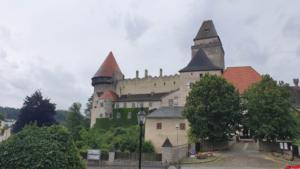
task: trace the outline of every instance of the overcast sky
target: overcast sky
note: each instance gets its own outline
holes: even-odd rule
[[[148,69],[150,75],[158,75],[159,68],[163,68],[164,74],[175,74],[189,62],[191,55],[190,47],[203,20],[212,19],[223,44],[225,52],[225,67],[250,65],[262,74],[268,73],[277,80],[282,80],[292,84],[292,78],[300,77],[300,0],[294,0],[246,0],[135,0],[46,0],[28,0],[24,1],[14,0],[0,0],[0,106],[21,107],[25,96],[30,95],[39,88],[44,95],[57,104],[58,109],[67,109],[72,103],[77,101],[85,104],[92,93],[91,78],[97,70],[109,52],[113,52],[125,77],[134,77],[136,70],[140,70],[142,76],[144,69]]]

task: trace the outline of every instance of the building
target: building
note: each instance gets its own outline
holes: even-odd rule
[[[147,140],[151,140],[151,141],[154,146],[156,152],[161,152],[161,148],[167,137],[169,140],[174,146],[179,145],[183,145],[188,143],[188,139],[187,132],[189,128],[189,125],[187,119],[185,119],[182,115],[183,107],[162,107],[149,114],[147,117],[145,125],[145,139]]]
[[[95,125],[97,119],[104,118],[112,118],[113,110],[123,108],[135,108],[144,107],[151,111],[156,110],[147,117],[146,124],[146,128],[145,139],[153,142],[157,152],[168,136],[172,145],[176,145],[177,140],[175,140],[176,124],[183,128],[178,133],[184,137],[179,139],[179,144],[187,144],[187,132],[188,125],[186,120],[181,115],[181,111],[191,87],[195,82],[200,80],[204,74],[210,74],[222,76],[226,79],[231,82],[242,92],[253,83],[260,81],[260,75],[254,69],[249,66],[239,67],[230,67],[225,69],[224,57],[225,53],[221,41],[211,19],[203,22],[195,38],[193,39],[194,43],[191,47],[191,57],[187,57],[187,61],[190,60],[186,67],[179,69],[178,74],[170,75],[164,75],[162,69],[159,70],[159,76],[153,76],[149,75],[146,69],[143,77],[140,77],[138,70],[135,78],[126,78],[119,67],[117,62],[112,52],[110,52],[92,79],[92,84],[94,88],[93,100],[93,104],[91,112],[91,128]]]

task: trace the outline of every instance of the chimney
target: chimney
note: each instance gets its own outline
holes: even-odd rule
[[[149,77],[148,76],[148,71],[149,70],[145,69],[145,78]]]
[[[163,71],[161,67],[160,70],[160,75],[158,76],[162,77],[163,75]]]
[[[293,80],[295,87],[299,87],[299,79],[298,78],[294,78]]]
[[[136,78],[139,78],[139,72],[140,71],[136,70]]]

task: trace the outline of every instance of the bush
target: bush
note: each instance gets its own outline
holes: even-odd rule
[[[47,127],[27,126],[21,131],[17,134],[12,136],[7,140],[0,144],[0,164],[1,168],[10,169],[84,169],[85,166],[74,143],[71,136],[66,128],[60,126],[54,125],[55,126]]]

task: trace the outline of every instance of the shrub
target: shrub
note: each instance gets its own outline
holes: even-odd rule
[[[0,164],[1,168],[10,169],[84,169],[85,166],[74,143],[71,136],[66,128],[59,126],[55,125],[50,127],[39,127],[31,125],[32,126],[27,126],[21,131],[0,144]]]

